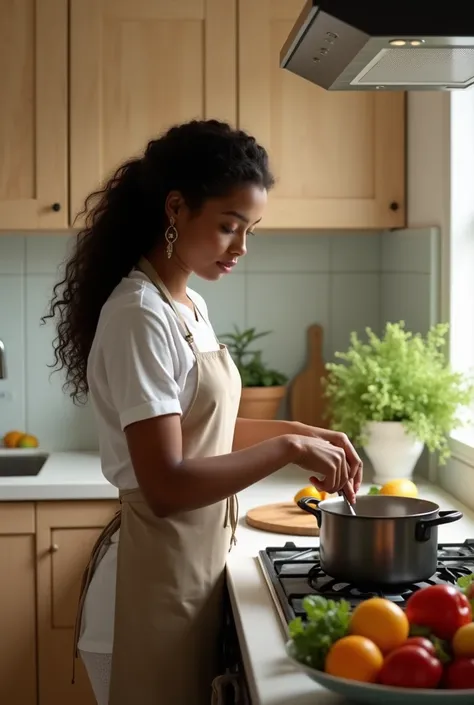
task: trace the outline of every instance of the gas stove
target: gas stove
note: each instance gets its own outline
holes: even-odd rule
[[[454,585],[459,577],[474,573],[474,539],[468,539],[463,543],[446,543],[438,544],[438,563],[436,573],[425,582],[392,586],[388,590],[372,585],[362,585],[333,579],[321,569],[319,554],[319,547],[309,548],[300,548],[290,541],[279,547],[269,547],[259,552],[258,560],[277,610],[285,628],[294,617],[306,618],[306,614],[302,606],[303,598],[308,595],[320,595],[332,599],[346,599],[353,608],[360,602],[371,597],[378,596],[391,600],[403,607],[410,596],[417,590],[428,585],[449,583]]]

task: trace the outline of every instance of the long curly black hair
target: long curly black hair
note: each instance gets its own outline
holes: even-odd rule
[[[149,142],[142,157],[129,160],[118,168],[103,188],[91,194],[86,200],[84,209],[85,227],[78,233],[73,253],[66,263],[63,278],[55,285],[48,312],[42,319],[44,324],[48,318],[56,319],[57,335],[53,341],[54,363],[50,366],[66,373],[64,388],[76,403],[86,402],[88,394],[87,362],[102,307],[115,287],[135,266],[142,255],[147,255],[164,236],[166,227],[165,202],[169,191],[178,190],[191,210],[198,210],[207,199],[224,196],[238,186],[254,184],[270,190],[274,183],[265,149],[250,135],[216,120],[189,122],[172,128],[160,137]]]

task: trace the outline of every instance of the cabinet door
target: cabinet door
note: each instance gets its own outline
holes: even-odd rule
[[[68,223],[67,177],[67,0],[0,0],[0,129],[0,230],[66,228]]]
[[[239,121],[242,128],[251,131],[269,151],[278,183],[270,198],[263,225],[269,228],[377,228],[403,226],[405,221],[405,95],[397,92],[329,92],[279,67],[279,53],[295,20],[304,5],[304,0],[239,0]]]
[[[0,702],[10,705],[37,705],[36,632],[35,564],[35,532],[34,505],[30,503],[9,504],[3,502],[0,506],[0,695]]]
[[[117,508],[117,503],[112,501],[78,501],[74,502],[42,502],[37,505],[37,564],[38,620],[39,705],[95,705],[95,700],[81,660],[76,661],[76,682],[73,686],[71,682],[72,671],[73,633],[82,574],[86,565],[93,545],[99,533],[112,517]]]
[[[71,109],[70,114],[71,148],[71,215],[72,221],[83,207],[86,196],[100,185],[120,163],[142,151],[149,140],[174,124],[196,118],[217,118],[234,122],[236,117],[236,84],[235,80],[236,38],[235,0],[71,0]]]

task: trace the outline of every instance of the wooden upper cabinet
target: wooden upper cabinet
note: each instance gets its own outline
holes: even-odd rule
[[[71,215],[72,221],[83,206],[86,195],[98,188],[121,162],[141,152],[149,140],[174,124],[194,118],[217,118],[236,122],[236,0],[90,0],[71,0],[70,30],[71,52],[71,108],[70,112],[71,166]]]
[[[52,229],[68,227],[67,181],[67,0],[17,0],[13,2],[0,0],[0,229]]]
[[[51,230],[82,225],[82,218],[76,218],[89,194],[98,189],[123,161],[142,152],[148,140],[175,124],[195,118],[224,119],[253,133],[268,149],[277,180],[262,226],[270,229],[357,228],[384,228],[405,226],[405,94],[400,92],[329,92],[279,67],[279,52],[305,0],[14,0],[0,0],[0,230]]]
[[[278,183],[270,197],[262,225],[267,228],[378,228],[399,227],[405,225],[405,94],[397,92],[329,92],[279,67],[279,53],[295,20],[302,8],[304,0],[239,0],[239,33],[238,60],[239,122],[241,127],[252,132],[268,150]]]

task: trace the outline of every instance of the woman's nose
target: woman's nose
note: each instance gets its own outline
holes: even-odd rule
[[[244,256],[247,252],[247,248],[246,243],[247,237],[246,233],[236,236],[232,244],[232,253],[240,256]]]

